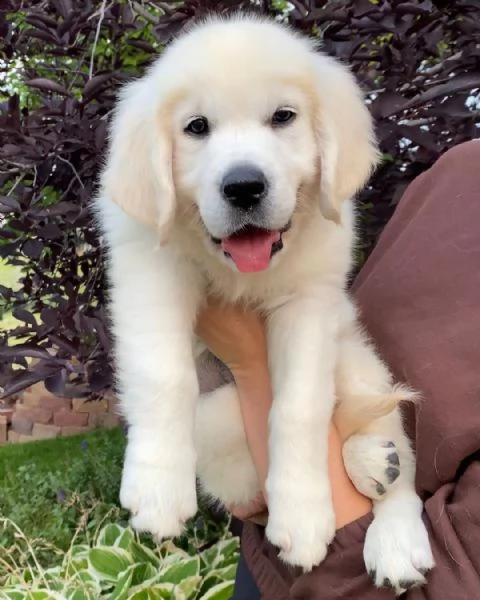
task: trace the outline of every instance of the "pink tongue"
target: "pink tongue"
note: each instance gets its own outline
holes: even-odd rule
[[[265,270],[269,266],[272,249],[272,245],[280,239],[280,232],[257,229],[235,234],[221,241],[223,250],[229,254],[240,272],[245,273],[251,273]]]

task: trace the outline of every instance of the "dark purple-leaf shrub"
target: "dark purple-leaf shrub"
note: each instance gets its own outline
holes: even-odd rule
[[[94,192],[105,146],[107,125],[118,87],[127,80],[141,73],[158,51],[193,20],[213,10],[222,13],[253,6],[247,1],[186,0],[182,2],[150,2],[53,0],[40,3],[11,0],[0,0],[0,71],[22,60],[22,81],[17,94],[5,84],[0,92],[0,258],[21,269],[20,288],[13,290],[0,283],[0,311],[11,311],[21,324],[14,330],[0,334],[0,386],[8,396],[41,379],[56,394],[93,396],[112,384],[102,251],[93,227],[88,204]],[[351,64],[366,93],[366,99],[375,118],[384,159],[368,187],[360,194],[362,233],[357,262],[361,265],[393,210],[404,187],[449,147],[478,136],[478,112],[465,101],[480,88],[480,3],[476,0],[402,2],[391,0],[315,1],[293,0],[289,20],[295,28],[322,38],[324,50]],[[279,15],[279,2],[259,1],[255,9],[265,14]]]

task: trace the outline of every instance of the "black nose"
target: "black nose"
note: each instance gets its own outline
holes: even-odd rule
[[[242,164],[234,167],[226,173],[221,184],[221,191],[225,199],[234,206],[244,210],[248,210],[259,204],[266,195],[268,187],[267,181],[263,172],[255,166],[247,164]]]

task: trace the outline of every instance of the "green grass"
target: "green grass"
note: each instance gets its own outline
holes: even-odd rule
[[[203,507],[188,525],[184,537],[157,545],[148,535],[135,533],[128,526],[128,514],[117,505],[125,442],[124,432],[120,429],[99,430],[80,436],[0,447],[0,598],[8,600],[97,600],[103,598],[121,600],[225,600],[231,597],[239,550],[239,540],[231,536],[225,522],[215,524]]]
[[[120,429],[95,431],[83,436],[4,446],[0,447],[0,516],[16,524],[0,529],[0,560],[17,546],[18,537],[17,526],[36,548],[38,556],[50,563],[69,547],[73,536],[77,535],[80,541],[88,541],[96,528],[105,519],[126,519],[126,515],[118,505],[119,488],[125,442],[123,433]],[[21,551],[14,559],[21,562],[22,556]]]
[[[84,435],[22,444],[0,446],[0,590],[2,581],[1,564],[15,565],[16,570],[31,564],[32,556],[44,566],[50,567],[60,564],[72,544],[92,544],[100,527],[107,523],[114,522],[124,526],[128,524],[128,513],[119,507],[119,492],[125,445],[125,437],[121,428],[107,430],[96,430]],[[201,506],[198,514],[188,525],[184,536],[176,541],[177,546],[192,555],[226,535],[226,521],[218,523],[212,520],[206,504],[200,501]],[[140,539],[142,544],[153,548],[153,542],[149,535],[141,535]]]
[[[19,468],[29,464],[36,464],[40,472],[50,472],[54,470],[68,469],[73,459],[89,447],[97,453],[101,453],[102,459],[112,460],[114,465],[118,462],[124,449],[124,434],[119,428],[106,430],[95,430],[87,434],[21,444],[11,444],[0,447],[0,481],[6,481],[15,474]]]

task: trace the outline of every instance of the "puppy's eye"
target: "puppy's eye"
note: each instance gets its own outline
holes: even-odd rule
[[[190,121],[184,130],[185,132],[198,137],[202,137],[206,136],[209,132],[209,125],[208,120],[204,117],[196,117]]]
[[[296,114],[293,110],[285,108],[281,108],[276,111],[273,115],[271,120],[272,126],[280,126],[285,125],[289,123],[295,119]]]

